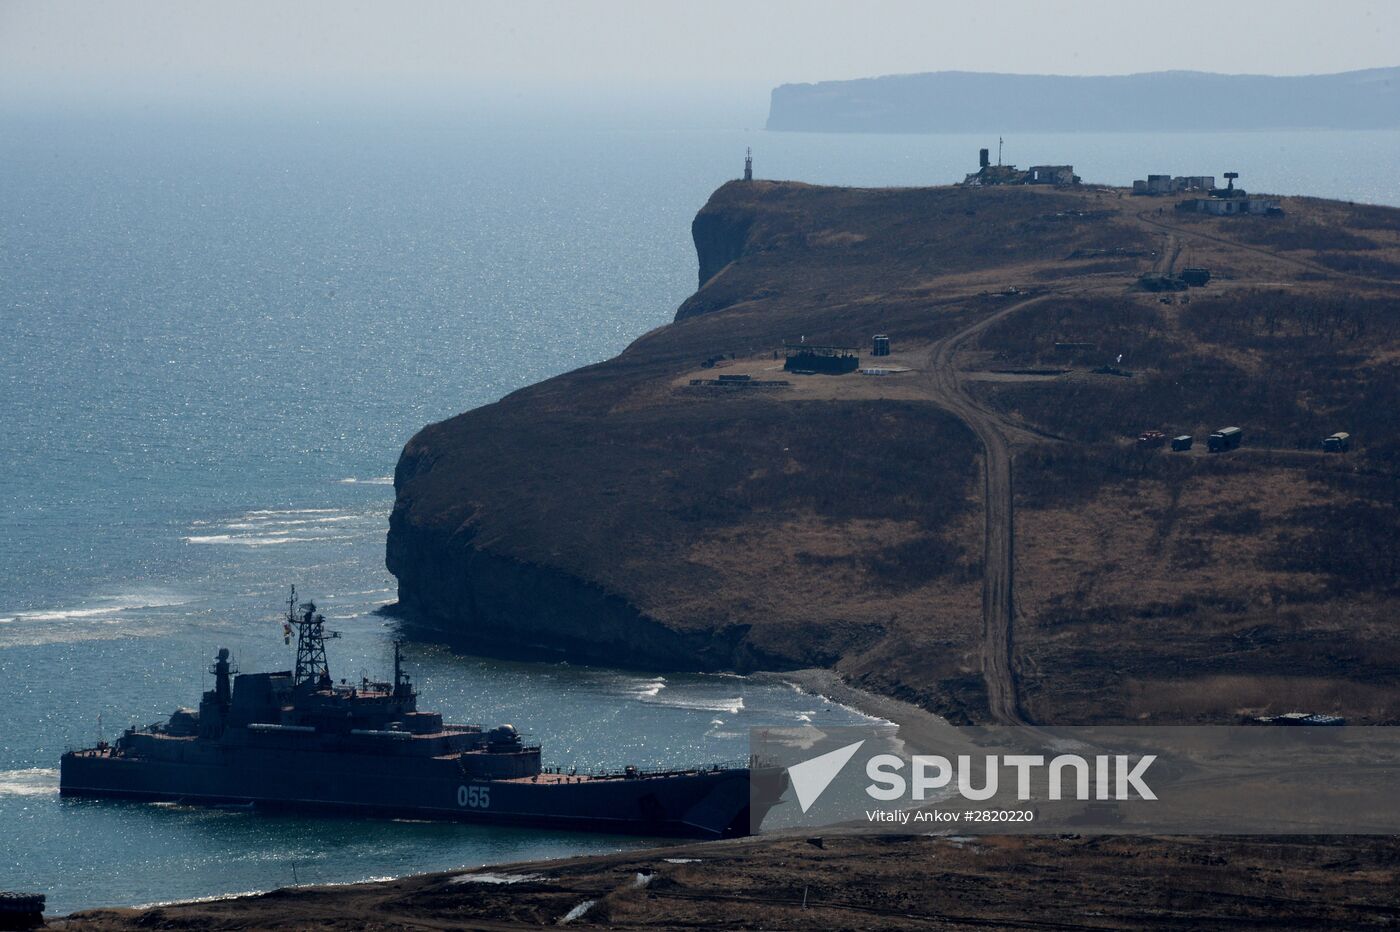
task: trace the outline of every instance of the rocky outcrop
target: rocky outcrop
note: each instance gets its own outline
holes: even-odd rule
[[[756,215],[751,209],[712,203],[700,211],[692,223],[692,234],[699,265],[699,288],[703,289],[706,284],[728,265],[743,255]]]
[[[482,653],[506,653],[637,668],[663,668],[667,670],[751,672],[760,669],[790,669],[801,665],[796,659],[758,651],[745,640],[750,626],[735,623],[702,632],[685,632],[656,621],[619,594],[577,576],[546,565],[511,558],[478,547],[469,528],[451,535],[410,525],[407,507],[397,506],[392,514],[386,563],[398,581],[399,600],[393,611],[464,641]]]

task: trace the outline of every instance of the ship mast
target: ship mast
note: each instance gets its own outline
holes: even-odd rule
[[[311,683],[314,688],[329,687],[331,682],[324,640],[339,637],[339,631],[326,631],[324,627],[325,617],[317,612],[314,602],[296,603],[296,586],[292,586],[287,605],[286,625],[297,629],[297,653],[293,687],[298,688],[304,683]]]

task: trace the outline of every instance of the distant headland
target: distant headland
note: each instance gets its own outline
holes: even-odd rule
[[[1326,75],[1272,76],[1173,71],[1114,76],[1054,76],[950,71],[778,86],[772,92],[767,129],[779,131],[923,133],[947,132],[1180,131],[1222,131],[1296,128],[1377,129],[1400,127],[1400,68],[1392,67]]]

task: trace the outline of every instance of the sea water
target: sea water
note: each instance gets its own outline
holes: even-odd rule
[[[330,647],[336,677],[386,676],[398,625],[377,611],[396,597],[382,558],[396,454],[416,429],[554,374],[612,356],[640,333],[666,322],[697,283],[688,223],[714,187],[740,173],[744,146],[754,146],[757,176],[873,186],[949,183],[974,166],[980,137],[771,134],[744,130],[611,130],[424,120],[160,118],[0,117],[0,812],[0,887],[46,891],[54,912],[106,904],[133,904],[609,850],[645,842],[597,835],[400,821],[308,817],[57,797],[58,755],[196,703],[216,648],[229,647],[244,670],[286,669],[292,662],[277,619],[289,584],[316,601],[340,636]],[[765,677],[703,676],[484,659],[418,636],[405,652],[424,704],[457,721],[513,723],[544,746],[546,764],[585,769],[703,763],[745,757],[749,726],[860,721],[859,714]],[[1085,179],[1123,184],[1148,173],[1201,174],[1238,170],[1247,189],[1399,204],[1398,133],[1028,135],[1008,141],[1007,161],[1073,164]]]

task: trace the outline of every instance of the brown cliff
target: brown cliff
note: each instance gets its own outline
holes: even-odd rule
[[[1108,189],[841,189],[759,182],[721,187],[693,223],[702,284],[670,324],[641,338],[615,359],[552,379],[419,432],[403,450],[387,553],[403,609],[479,645],[658,668],[748,671],[819,665],[961,720],[993,718],[986,683],[1000,677],[1025,716],[1044,720],[1215,719],[1298,704],[1376,721],[1396,717],[1399,650],[1383,619],[1394,615],[1400,544],[1396,481],[1399,211],[1286,198],[1284,217],[1196,218]],[[1008,551],[1006,636],[993,645],[982,592],[987,550],[988,440],[1014,456],[1014,547]],[[872,333],[893,335],[892,376],[791,376],[777,371],[785,341],[866,346]],[[1212,284],[1182,296],[1141,292],[1139,275],[1176,273],[1187,263],[1212,267]],[[1198,450],[1182,455],[1135,448],[1132,437],[1148,428],[1196,435]],[[1215,458],[1199,453],[1207,432],[1229,422],[1247,428],[1246,450]],[[719,373],[790,382],[770,390],[690,386]],[[1316,441],[1337,428],[1365,438],[1345,457],[1323,457]],[[1001,674],[986,652],[1005,651]]]

